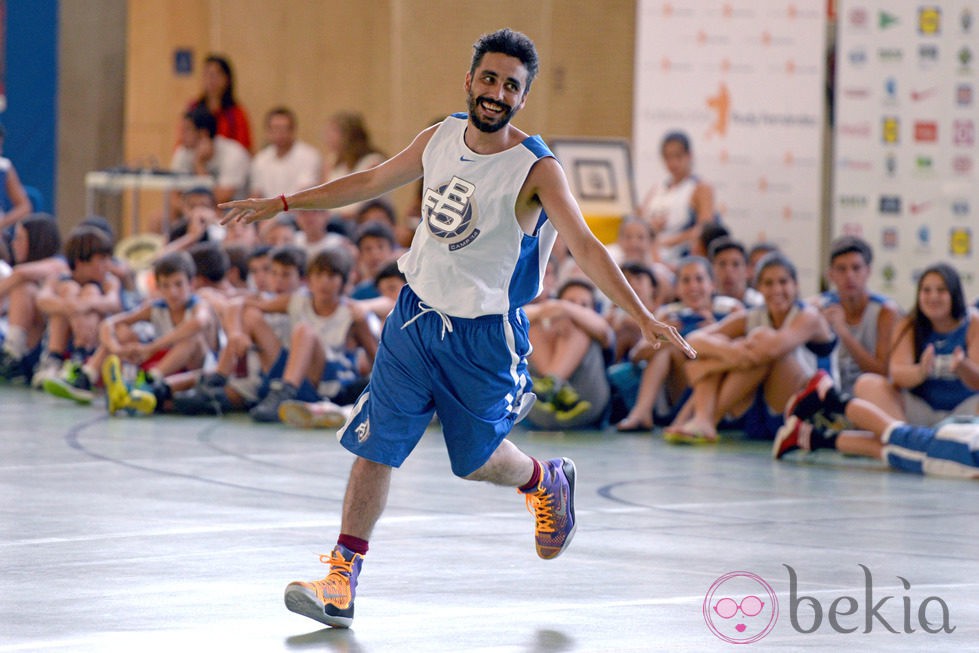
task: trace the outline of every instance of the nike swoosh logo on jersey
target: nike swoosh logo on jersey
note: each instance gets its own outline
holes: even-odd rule
[[[460,156],[460,161],[465,162],[473,162],[476,160],[468,158],[467,158],[464,156]]]

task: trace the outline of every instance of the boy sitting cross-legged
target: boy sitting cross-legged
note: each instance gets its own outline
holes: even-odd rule
[[[112,316],[102,323],[100,334],[101,345],[108,353],[102,368],[109,413],[114,415],[118,410],[127,409],[146,414],[151,413],[173,394],[165,380],[166,376],[178,372],[202,369],[207,356],[217,347],[217,324],[211,307],[193,292],[193,282],[196,272],[193,260],[187,252],[180,251],[165,255],[154,263],[153,272],[159,297],[133,310]],[[122,380],[122,362],[136,364],[143,372],[145,383],[143,387],[131,388]],[[142,321],[152,324],[152,333],[141,341],[133,327]]]
[[[71,272],[48,279],[38,293],[36,301],[38,308],[48,316],[48,353],[42,364],[42,370],[36,374],[45,391],[53,395],[85,404],[92,402],[93,392],[106,351],[99,348],[99,324],[104,318],[121,311],[120,284],[119,279],[108,271],[113,248],[110,237],[97,227],[83,226],[75,229],[70,233],[65,245],[65,256]]]
[[[366,377],[377,350],[377,339],[370,329],[365,311],[343,293],[353,265],[353,259],[344,249],[329,247],[317,252],[307,267],[307,289],[302,289],[289,296],[287,311],[292,318],[289,352],[281,351],[268,376],[270,383],[264,398],[249,412],[255,421],[272,422],[280,420],[279,409],[283,402],[296,399],[314,402],[326,397],[337,403],[351,403],[366,384]]]

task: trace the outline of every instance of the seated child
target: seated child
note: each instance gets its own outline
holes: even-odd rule
[[[120,280],[109,271],[113,244],[107,234],[96,227],[83,226],[75,229],[69,234],[65,246],[65,254],[71,273],[47,280],[37,295],[37,307],[48,316],[47,354],[34,378],[50,394],[85,404],[90,403],[94,396],[92,391],[99,377],[104,349],[97,355],[99,340],[99,325],[103,319],[122,310]]]
[[[335,430],[342,426],[352,411],[352,404],[340,406],[328,400],[313,402],[297,400],[287,400],[280,405],[279,416],[284,423],[301,428],[322,428]],[[378,298],[356,301],[367,314],[372,333],[379,338],[384,322],[394,307],[401,289],[405,283],[405,276],[399,269],[396,261],[392,261],[378,272],[375,278],[375,284],[380,294]]]
[[[193,260],[187,252],[181,251],[166,255],[153,264],[153,273],[160,298],[148,301],[136,309],[109,317],[101,324],[100,341],[107,354],[102,370],[110,416],[125,409],[145,414],[153,412],[172,396],[172,390],[165,380],[167,376],[184,371],[200,370],[217,347],[217,321],[211,307],[193,292],[193,282],[196,272]],[[122,366],[124,362],[138,366],[143,371],[144,383],[135,388],[128,386],[123,378]],[[133,327],[145,321],[152,325],[151,333],[140,339]]]
[[[639,369],[641,375],[634,404],[626,417],[617,424],[617,430],[624,432],[649,431],[654,423],[654,408],[662,395],[672,414],[686,398],[688,387],[682,367],[688,359],[678,348],[655,348],[649,343],[641,339],[630,352],[630,366]],[[687,256],[677,263],[676,295],[680,299],[657,309],[657,318],[674,326],[685,337],[695,330],[719,321],[732,312],[744,308],[736,299],[715,294],[711,266],[707,260],[699,256]]]
[[[525,309],[530,324],[529,337],[533,350],[527,361],[537,399],[530,411],[528,421],[532,426],[545,430],[592,427],[597,426],[605,413],[610,397],[610,390],[605,371],[607,364],[606,352],[611,352],[614,342],[612,329],[604,317],[595,310],[596,293],[590,282],[580,279],[570,279],[560,287],[555,298],[528,304]]]
[[[834,449],[842,453],[868,457],[884,461],[896,470],[921,474],[979,479],[979,417],[972,415],[950,417],[934,426],[911,425],[892,417],[871,402],[837,392],[830,376],[821,370],[810,380],[805,388],[795,396],[786,411],[786,422],[776,437],[772,451],[775,460],[781,459],[793,451],[812,452],[821,449]],[[846,422],[853,424],[855,430],[843,426]]]
[[[5,298],[8,302],[6,313],[6,327],[0,352],[0,378],[11,380],[22,377],[28,383],[32,378],[41,354],[43,337],[46,330],[46,316],[37,308],[36,297],[41,285],[46,279],[68,273],[68,266],[59,254],[61,239],[55,219],[47,214],[36,213],[28,216],[14,227],[14,236],[11,246],[14,264],[10,273],[0,281],[0,306]]]
[[[283,402],[295,399],[314,401],[327,398],[339,404],[352,403],[366,385],[369,370],[358,366],[358,350],[363,350],[367,365],[372,364],[377,350],[378,339],[371,332],[364,310],[342,294],[353,267],[353,259],[345,249],[329,247],[318,252],[309,263],[307,270],[307,289],[302,289],[289,296],[288,312],[292,318],[292,329],[288,354],[283,350],[268,376],[271,382],[264,398],[249,411],[254,420],[264,422],[280,421],[279,408]]]

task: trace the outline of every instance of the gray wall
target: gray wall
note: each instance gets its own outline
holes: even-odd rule
[[[124,95],[127,22],[126,17],[126,0],[61,0],[60,5],[58,155],[57,193],[54,206],[63,234],[85,217],[85,195],[84,176],[86,172],[123,163]]]

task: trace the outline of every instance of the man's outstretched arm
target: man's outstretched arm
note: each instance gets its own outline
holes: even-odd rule
[[[247,223],[270,219],[284,210],[312,210],[336,208],[377,197],[417,179],[423,175],[422,154],[438,124],[421,132],[409,146],[393,157],[375,167],[283,197],[253,198],[222,203],[218,207],[228,211],[221,220],[221,224],[227,224],[233,221],[241,221]]]
[[[561,235],[575,260],[581,268],[610,299],[637,320],[646,339],[654,344],[664,341],[677,345],[689,358],[696,358],[696,353],[675,328],[657,320],[641,302],[604,246],[589,229],[571,192],[563,171],[556,160],[548,157],[540,160],[532,169],[527,181],[527,189],[535,194],[553,225]]]

